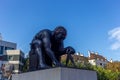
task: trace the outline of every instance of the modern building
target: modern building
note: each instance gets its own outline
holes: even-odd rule
[[[12,42],[4,41],[2,39],[0,35],[0,68],[2,64],[4,64],[8,63],[14,65],[14,72],[17,73],[21,72],[22,70],[23,63],[24,59],[24,53],[20,50],[16,50],[17,44]]]
[[[24,53],[20,50],[6,50],[5,52],[4,59],[4,63],[6,63],[6,62],[10,64],[13,64],[14,66],[14,71],[15,73],[19,73],[22,72],[23,67],[24,63],[23,65],[24,61]]]
[[[88,59],[89,63],[93,65],[104,67],[105,67],[105,66],[108,62],[106,58],[101,55],[99,55],[99,54],[94,52],[88,51],[89,56]]]
[[[1,66],[5,52],[7,50],[15,50],[16,48],[16,43],[9,42],[1,40],[0,41],[0,68]]]

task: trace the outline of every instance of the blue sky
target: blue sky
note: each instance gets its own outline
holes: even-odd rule
[[[87,51],[90,50],[96,52],[110,60],[110,58],[113,58],[113,60],[120,60],[120,1],[118,0],[0,0],[0,33],[2,33],[3,40],[17,43],[17,47],[23,51],[23,52],[28,53],[29,51],[29,44],[31,41],[34,35],[39,31],[46,28],[52,30],[57,26],[60,25],[64,26],[67,29],[68,33],[67,37],[65,41],[65,46],[73,46],[76,50],[77,53],[78,51],[82,53],[86,56],[88,56]]]

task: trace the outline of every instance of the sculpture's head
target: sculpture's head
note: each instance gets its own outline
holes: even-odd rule
[[[67,33],[66,29],[62,26],[57,26],[59,27],[56,27],[54,31],[54,35],[56,40],[64,40],[66,37]]]

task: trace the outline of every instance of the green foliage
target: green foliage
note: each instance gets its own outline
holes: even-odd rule
[[[120,74],[120,72],[112,72],[111,70],[107,70],[101,67],[94,67],[94,69],[97,73],[98,80],[119,80]]]
[[[88,63],[83,63],[85,64],[81,63],[76,63],[77,67],[78,68],[88,70],[93,70],[97,72],[97,79],[100,80],[120,80],[120,72],[118,71],[114,71],[102,68],[103,67],[96,66],[92,66],[92,65]],[[72,66],[71,62],[69,62],[68,67],[71,67]],[[62,61],[63,64],[65,64],[65,61]]]
[[[109,63],[108,62],[105,68],[108,70],[110,70],[114,72],[120,72],[120,62],[116,61],[115,62]]]
[[[93,65],[92,67],[90,63],[76,63],[78,68],[88,70],[93,70]]]
[[[27,72],[29,69],[29,58],[26,58],[24,64],[23,68],[23,72]]]

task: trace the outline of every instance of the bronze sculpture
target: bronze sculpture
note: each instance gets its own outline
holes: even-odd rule
[[[64,45],[63,42],[66,37],[67,33],[66,29],[62,26],[59,26],[55,28],[56,29],[52,31],[47,29],[42,30],[35,35],[30,45],[31,48],[29,54],[30,59],[29,64],[29,70],[32,71],[44,68],[52,67],[53,63],[56,66],[63,66],[60,62],[61,55],[67,54],[67,56],[66,65],[67,65],[69,58],[74,65],[75,65],[75,64],[71,55],[75,53],[75,50],[71,47],[70,46],[65,48],[64,49]]]

